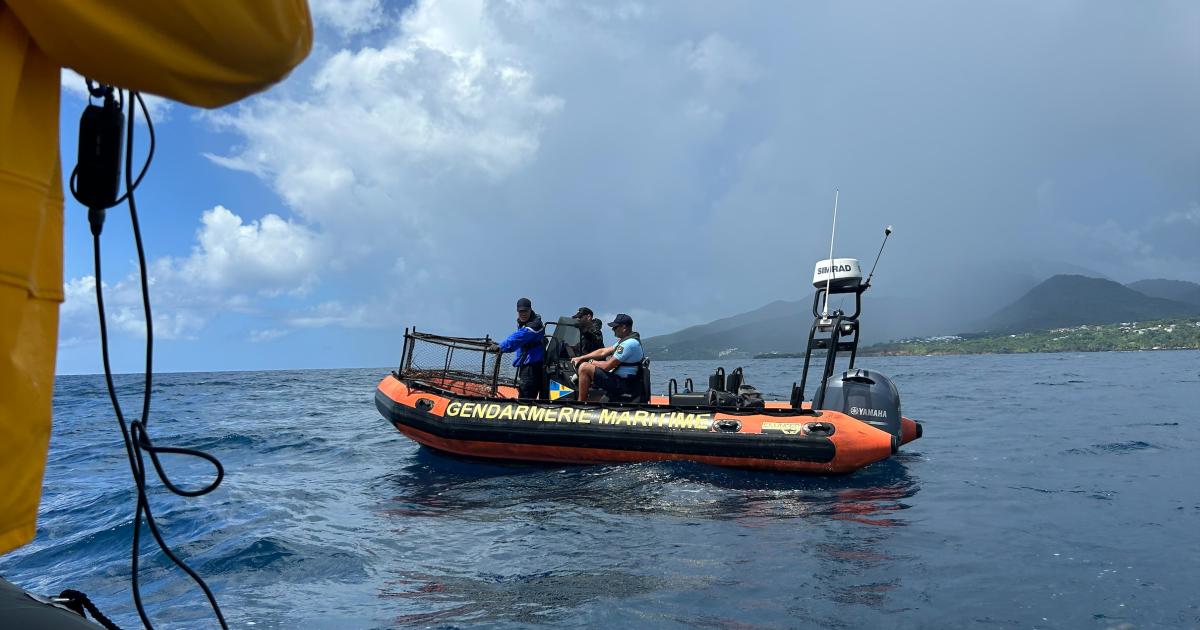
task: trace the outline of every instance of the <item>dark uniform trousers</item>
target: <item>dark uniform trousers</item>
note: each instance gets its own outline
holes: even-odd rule
[[[548,389],[543,362],[537,362],[518,367],[516,377],[519,398],[530,399],[540,398],[544,400],[549,400]]]

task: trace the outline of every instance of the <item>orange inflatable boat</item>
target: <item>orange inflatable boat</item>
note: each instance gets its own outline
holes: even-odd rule
[[[744,383],[741,367],[727,375],[719,368],[704,391],[696,391],[688,379],[682,388],[670,380],[666,396],[651,394],[648,359],[638,369],[643,388],[609,400],[598,390],[582,403],[573,399],[571,348],[578,340],[577,321],[561,317],[545,348],[551,400],[519,399],[490,338],[447,337],[406,329],[402,365],[379,383],[375,396],[377,410],[399,431],[422,445],[452,454],[505,460],[586,464],[684,460],[731,467],[820,474],[849,473],[892,456],[900,446],[922,436],[922,425],[900,414],[899,394],[891,380],[877,372],[854,368],[862,294],[868,284],[818,287],[802,377],[788,401],[764,401],[756,389]],[[817,306],[828,292],[856,293],[855,313],[817,314]],[[813,351],[826,349],[824,369],[813,402],[803,400]],[[849,352],[849,368],[835,375],[836,356]]]
[[[515,388],[503,388],[493,396],[480,396],[475,382],[446,380],[435,382],[404,378],[392,373],[379,384],[375,402],[381,414],[406,436],[427,447],[454,454],[499,459],[563,463],[593,464],[669,460],[688,460],[722,466],[814,473],[848,473],[891,456],[901,444],[921,436],[921,425],[905,418],[902,438],[848,415],[828,410],[795,409],[780,402],[754,411],[703,407],[673,407],[661,396],[645,404],[553,402],[514,399]]]

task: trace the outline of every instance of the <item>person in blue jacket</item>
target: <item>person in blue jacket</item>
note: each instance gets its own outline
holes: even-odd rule
[[[544,367],[545,355],[544,345],[545,339],[545,327],[540,316],[533,311],[531,301],[527,298],[520,298],[517,302],[517,330],[511,334],[495,348],[500,353],[516,352],[512,365],[517,368],[518,397],[533,399],[539,398],[549,399]]]

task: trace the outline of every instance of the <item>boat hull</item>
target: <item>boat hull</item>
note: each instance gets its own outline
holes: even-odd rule
[[[470,395],[471,389],[444,382],[432,384],[398,378],[393,374],[381,380],[376,392],[376,404],[382,416],[406,436],[430,448],[459,455],[504,460],[583,464],[605,464],[647,461],[694,461],[718,466],[820,474],[849,473],[893,455],[902,440],[841,412],[801,410],[774,406],[752,412],[704,408],[682,408],[661,404],[623,405],[533,401]],[[913,434],[919,436],[919,425],[914,424]]]

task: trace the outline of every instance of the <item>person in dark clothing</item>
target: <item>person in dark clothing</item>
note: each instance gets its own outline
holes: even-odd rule
[[[520,298],[517,302],[517,330],[496,346],[495,350],[502,353],[516,352],[512,365],[517,368],[518,398],[549,399],[544,367],[545,355],[544,345],[545,329],[541,317],[533,311],[531,301],[527,298]]]
[[[573,318],[579,321],[580,337],[580,342],[576,347],[576,356],[584,355],[604,347],[604,342],[601,321],[594,318],[594,312],[588,307],[584,306],[579,308]]]

